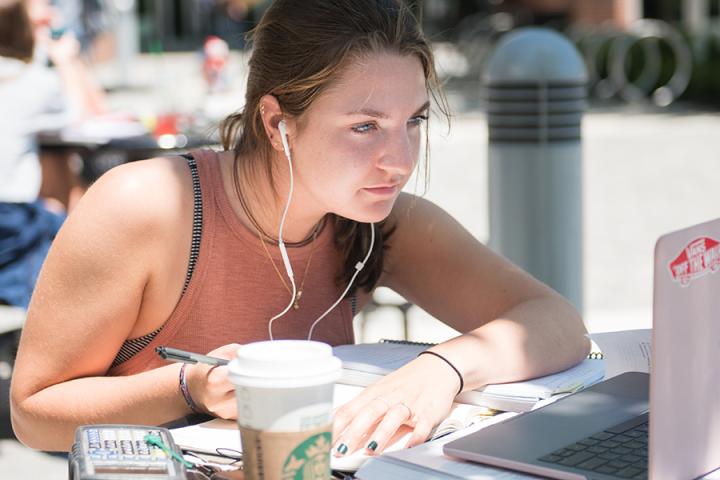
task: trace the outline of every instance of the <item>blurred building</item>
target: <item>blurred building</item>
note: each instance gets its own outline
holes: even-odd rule
[[[565,17],[569,23],[592,25],[610,24],[622,28],[629,26],[634,21],[641,18],[653,18],[684,25],[689,31],[700,31],[711,25],[713,19],[717,19],[720,13],[720,2],[712,0],[499,0],[493,3],[500,5],[504,4],[512,8],[528,9],[541,19],[548,16]]]
[[[137,13],[140,23],[140,45],[142,51],[181,51],[196,50],[202,46],[206,37],[213,35],[223,39],[233,48],[242,48],[245,44],[245,35],[260,17],[271,0],[138,0],[136,4]]]
[[[720,3],[716,0],[418,0],[426,16],[425,23],[436,23],[446,27],[472,14],[504,12],[510,13],[523,24],[537,24],[555,23],[592,25],[611,24],[621,28],[626,27],[639,18],[656,18],[672,23],[682,23],[692,30],[704,28],[719,20],[720,12]],[[441,27],[432,30],[441,31]]]

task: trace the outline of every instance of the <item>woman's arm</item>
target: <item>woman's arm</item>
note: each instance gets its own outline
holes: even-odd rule
[[[385,284],[463,334],[431,349],[446,356],[463,374],[467,390],[491,383],[514,381],[544,375],[567,368],[581,361],[590,347],[582,320],[573,306],[556,292],[478,242],[458,223],[439,207],[424,199],[403,195],[398,201],[394,214],[398,227],[391,240]]]
[[[124,340],[153,330],[163,323],[179,298],[190,245],[192,198],[189,174],[183,160],[159,159],[117,167],[101,178],[85,195],[58,234],[44,265],[32,299],[17,358],[11,392],[13,426],[19,439],[31,447],[46,450],[66,450],[70,447],[75,426],[88,423],[124,423],[157,424],[183,416],[189,411],[178,391],[178,364],[126,377],[104,377]],[[164,305],[159,299],[165,282],[174,277],[180,278],[169,290],[176,293]],[[176,254],[177,265],[166,262]]]
[[[490,383],[510,382],[548,374],[567,368],[581,361],[590,348],[585,328],[576,310],[557,293],[482,245],[444,211],[426,200],[403,194],[398,200],[389,220],[398,226],[390,240],[386,261],[386,272],[380,281],[463,334],[431,348],[454,366],[462,377],[464,390],[477,388]],[[434,426],[445,417],[460,386],[460,378],[450,365],[436,356],[424,354],[369,388],[337,412],[335,430],[339,444],[344,443],[349,451],[361,446],[358,439],[365,434],[378,445],[374,453],[382,451],[391,435],[403,423],[415,427],[409,445],[415,445],[425,440]]]
[[[66,33],[58,39],[45,38],[43,42],[47,47],[48,55],[54,64],[66,93],[79,112],[83,119],[102,114],[106,112],[105,99],[105,93],[94,77],[92,73],[84,62],[80,55],[80,45],[77,39],[70,33]]]

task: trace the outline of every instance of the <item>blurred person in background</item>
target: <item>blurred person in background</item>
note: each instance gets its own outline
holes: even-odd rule
[[[82,45],[74,32],[68,25],[60,10],[53,5],[49,0],[24,0],[32,26],[35,44],[34,53],[34,61],[42,63],[46,63],[57,70],[65,92],[72,99],[81,119],[105,113],[105,95],[82,56]]]
[[[110,30],[110,23],[112,15],[112,9],[111,2],[104,0],[54,0],[53,4],[63,20],[63,28],[70,30],[80,43],[82,56],[92,61],[103,61],[109,59],[114,53],[114,40]]]
[[[46,18],[38,0],[0,0],[0,103],[2,110],[0,117],[0,233],[0,303],[26,308],[40,268],[51,242],[63,221],[66,205],[59,201],[39,200],[40,192],[47,187],[42,184],[66,182],[69,177],[67,158],[50,158],[45,162],[49,168],[42,170],[36,137],[37,131],[59,129],[74,121],[101,111],[99,100],[87,93],[83,82],[84,74],[78,60],[79,45],[73,37],[64,35],[58,39],[51,38],[48,24],[42,28],[32,21],[31,12]],[[48,57],[54,64],[53,70],[37,58],[36,49],[39,38],[44,44]],[[72,186],[51,186],[49,190],[68,189]]]
[[[105,93],[93,76],[88,64],[88,59],[82,56],[82,46],[60,10],[49,0],[25,0],[35,39],[34,58],[35,62],[48,68],[60,81],[63,94],[68,98],[65,102],[71,114],[71,122],[81,122],[95,116],[105,113]],[[39,156],[43,174],[40,192],[40,197],[57,201],[64,210],[71,210],[87,187],[76,172],[71,166],[72,153],[67,150],[49,149],[41,149]],[[37,131],[58,129],[57,125],[45,125],[38,127]]]
[[[206,37],[213,35],[220,37],[229,44],[231,48],[241,49],[245,47],[245,35],[254,25],[271,2],[270,0],[198,0],[198,6],[201,18],[206,19],[202,23],[205,29],[202,33]]]

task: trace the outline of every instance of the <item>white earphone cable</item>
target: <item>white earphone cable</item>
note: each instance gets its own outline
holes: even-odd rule
[[[311,340],[314,329],[318,323],[330,313],[343,299],[351,287],[359,273],[363,269],[371,254],[374,246],[375,236],[374,224],[370,223],[371,234],[369,247],[366,255],[362,262],[358,262],[355,266],[355,271],[348,284],[338,299],[319,317],[312,324],[308,334],[307,340]]]
[[[291,155],[284,121],[280,121],[278,125],[281,135],[281,139],[288,163],[289,171],[289,191],[288,196],[279,226],[278,243],[284,265],[290,281],[292,291],[290,301],[283,311],[271,318],[268,324],[268,331],[270,340],[274,340],[272,332],[272,325],[275,320],[283,315],[291,308],[295,301],[296,294],[296,287],[294,279],[294,275],[285,244],[283,240],[283,233],[284,225],[292,198],[294,186],[293,168]]]
[[[296,287],[294,279],[294,275],[285,244],[282,237],[285,222],[291,202],[294,186],[293,165],[284,121],[280,121],[278,125],[285,154],[288,161],[289,171],[289,193],[281,219],[279,227],[278,240],[278,244],[286,271],[288,275],[292,288],[292,292],[290,301],[286,307],[279,313],[270,319],[268,325],[268,330],[270,341],[274,340],[272,332],[272,328],[274,321],[287,313],[295,301],[296,295]],[[307,339],[311,340],[314,329],[318,323],[328,315],[342,300],[350,289],[359,273],[363,269],[371,254],[374,246],[375,238],[375,233],[374,224],[370,222],[370,244],[367,252],[362,262],[355,263],[355,271],[348,284],[340,296],[323,314],[314,321],[310,328]]]

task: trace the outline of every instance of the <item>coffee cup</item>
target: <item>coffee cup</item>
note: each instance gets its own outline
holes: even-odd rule
[[[341,361],[333,356],[331,346],[320,342],[295,340],[278,340],[246,344],[239,348],[234,359],[229,363],[229,378],[235,387],[238,424],[240,428],[245,478],[274,480],[299,479],[327,479],[330,474],[330,457],[334,384],[341,376]]]

